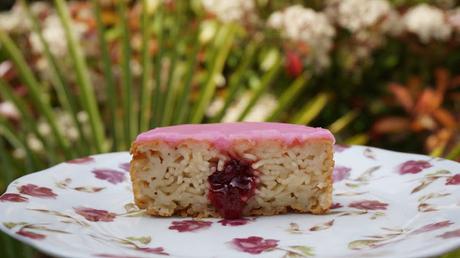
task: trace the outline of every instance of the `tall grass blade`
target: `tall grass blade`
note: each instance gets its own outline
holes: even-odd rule
[[[364,145],[368,142],[369,138],[369,136],[367,134],[363,133],[361,134],[357,134],[345,140],[345,143],[351,145]]]
[[[151,72],[152,64],[151,66],[150,47],[150,30],[149,26],[150,18],[148,12],[148,0],[142,0],[141,28],[142,40],[142,48],[141,52],[142,64],[142,79],[140,93],[140,104],[139,131],[146,131],[149,127],[149,123],[152,114],[151,109],[151,95],[152,89]]]
[[[277,121],[282,113],[284,111],[290,107],[292,106],[301,91],[305,86],[308,80],[309,81],[311,77],[312,76],[308,73],[304,73],[295,80],[283,93],[280,97],[278,103],[277,107],[274,109],[267,119],[267,121]]]
[[[182,44],[182,40],[178,40],[173,49],[170,59],[170,64],[168,73],[166,86],[165,101],[162,119],[161,125],[163,126],[171,124],[173,114],[175,91],[175,87],[172,83],[174,79],[174,74],[176,70],[176,65],[179,53],[180,45]],[[179,27],[182,27],[180,22],[177,27],[173,30],[172,34],[172,38],[178,38],[180,33]],[[175,18],[179,20],[179,17]]]
[[[1,174],[3,178],[7,183],[13,181],[15,178],[15,170],[13,166],[13,161],[10,159],[12,158],[11,151],[7,151],[6,149],[5,142],[3,137],[0,137],[0,159],[2,166],[2,172]],[[0,189],[0,193],[1,191],[3,189]]]
[[[162,83],[161,75],[162,69],[163,51],[157,51],[154,57],[154,68],[153,66],[154,74],[154,78],[155,84],[154,84],[153,107],[153,116],[151,120],[151,126],[152,128],[156,127],[160,124],[161,120],[161,112],[163,96],[163,91],[161,83]],[[158,47],[159,50],[163,50],[163,18],[164,20],[163,9],[161,5],[157,8],[155,19],[154,18],[155,35]]]
[[[326,105],[329,98],[329,95],[326,93],[319,93],[315,98],[305,105],[303,109],[291,120],[291,123],[300,124],[309,124],[313,119],[317,117],[317,116]]]
[[[329,130],[334,134],[336,134],[340,132],[344,129],[357,117],[358,113],[358,112],[353,110],[348,112],[343,116],[338,119],[333,123],[329,126]]]
[[[117,3],[117,12],[120,19],[120,26],[122,30],[121,38],[122,46],[121,64],[122,68],[122,80],[123,104],[125,139],[125,143],[127,147],[136,135],[137,129],[136,115],[134,113],[133,92],[132,82],[131,63],[130,65],[131,57],[130,34],[128,24],[129,21],[127,16],[126,5],[126,0],[118,0]]]
[[[197,62],[198,60],[197,56],[200,49],[200,45],[198,39],[198,33],[196,33],[192,42],[193,48],[188,57],[188,60],[186,65],[187,69],[183,81],[178,91],[180,95],[177,100],[175,111],[176,110],[173,124],[177,124],[184,123],[187,115],[187,111],[189,110],[189,106],[188,99],[190,95],[191,88],[193,76],[196,70]]]
[[[73,155],[70,151],[70,144],[59,129],[54,114],[50,105],[44,99],[40,89],[40,85],[32,73],[20,51],[11,39],[4,31],[0,29],[0,42],[13,63],[14,63],[21,79],[27,88],[31,98],[35,105],[35,106],[45,118],[49,124],[59,146],[62,150],[65,157],[68,159],[73,157]]]
[[[227,57],[230,51],[233,41],[236,28],[231,24],[229,25],[224,25],[223,29],[224,29],[223,43],[221,47],[217,46],[218,47],[218,51],[213,62],[211,67],[210,67],[208,76],[204,85],[201,91],[193,112],[191,120],[191,123],[200,123],[203,119],[205,112],[206,108],[208,107],[215,92],[216,86],[216,78],[222,71]]]
[[[103,152],[105,148],[104,127],[101,118],[93,88],[94,88],[91,82],[89,72],[84,55],[72,32],[71,21],[66,3],[62,0],[55,0],[56,10],[59,16],[64,29],[65,35],[67,42],[69,53],[74,65],[79,89],[81,93],[81,103],[88,114],[89,118],[92,135],[94,139],[94,144],[98,152]]]
[[[0,94],[4,100],[10,101],[16,107],[19,112],[21,118],[29,132],[31,132],[41,143],[45,147],[47,152],[52,156],[54,155],[53,149],[50,145],[49,141],[45,140],[44,136],[39,132],[35,119],[32,117],[31,112],[28,108],[27,105],[23,99],[16,96],[12,90],[11,86],[1,79],[0,80]]]
[[[77,106],[72,95],[70,88],[65,79],[60,68],[59,67],[56,60],[52,54],[48,42],[44,38],[43,34],[39,26],[40,22],[37,18],[31,11],[28,4],[25,0],[20,0],[21,5],[24,9],[32,25],[33,31],[37,34],[41,44],[43,48],[43,52],[48,64],[51,71],[52,78],[51,78],[58,97],[58,99],[62,106],[65,111],[70,114],[73,123],[77,129],[79,135],[79,139],[82,139],[77,144],[78,148],[80,151],[79,155],[85,155],[88,151],[88,149],[84,150],[80,148],[88,148],[86,136],[83,131],[83,128],[77,117]]]
[[[254,106],[263,94],[263,93],[267,91],[268,88],[273,81],[277,76],[280,70],[281,66],[281,60],[282,59],[278,58],[277,59],[273,65],[267,73],[265,73],[259,83],[251,93],[251,96],[249,101],[243,110],[238,117],[237,121],[242,121],[250,112]]]
[[[459,141],[446,156],[447,159],[458,160],[460,159],[460,141]]]
[[[0,134],[4,136],[7,141],[9,141],[12,146],[16,149],[23,151],[26,156],[26,168],[29,172],[33,170],[33,168],[37,166],[37,160],[32,154],[30,150],[26,144],[26,140],[17,133],[16,132],[16,131],[4,117],[0,117]]]
[[[238,91],[241,87],[241,82],[243,75],[248,69],[255,59],[254,56],[256,52],[256,45],[253,41],[244,49],[243,59],[238,67],[234,73],[230,76],[227,93],[224,99],[224,105],[219,111],[211,120],[213,122],[217,122],[221,121],[224,116],[230,105],[234,99]]]
[[[109,49],[107,40],[105,36],[106,29],[103,24],[102,17],[100,1],[98,0],[92,0],[92,4],[96,21],[98,39],[99,45],[101,52],[103,69],[106,86],[107,98],[108,105],[107,106],[108,121],[110,121],[110,130],[112,137],[113,143],[112,150],[119,150],[120,139],[119,138],[117,122],[119,119],[117,115],[117,90],[115,82],[114,75],[112,69],[112,62],[109,53]]]

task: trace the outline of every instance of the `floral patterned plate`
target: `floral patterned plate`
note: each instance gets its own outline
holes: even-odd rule
[[[49,254],[64,257],[147,257],[158,256],[191,257],[253,257],[258,254],[267,257],[419,257],[438,255],[460,247],[460,163],[419,155],[394,152],[362,146],[337,146],[335,147],[334,194],[334,204],[329,214],[319,216],[304,214],[294,214],[266,217],[248,218],[231,221],[216,219],[195,220],[190,218],[158,218],[147,216],[133,204],[128,169],[129,153],[111,153],[73,160],[18,179],[9,186],[7,192],[0,196],[0,229],[8,234]]]

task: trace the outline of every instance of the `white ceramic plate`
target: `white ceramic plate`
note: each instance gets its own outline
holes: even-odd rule
[[[63,163],[43,171],[25,176],[11,183],[6,193],[0,197],[0,230],[51,255],[66,257],[147,257],[168,255],[176,257],[253,257],[258,254],[268,257],[420,257],[438,255],[460,247],[460,163],[418,155],[394,152],[362,146],[336,146],[334,180],[334,207],[328,215],[291,214],[278,216],[250,218],[238,221],[224,221],[217,219],[193,220],[189,218],[158,218],[147,216],[133,204],[127,164],[130,159],[129,153],[112,153],[94,156]]]

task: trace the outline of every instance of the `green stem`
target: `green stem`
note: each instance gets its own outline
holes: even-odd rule
[[[345,141],[346,144],[353,145],[363,145],[367,143],[369,139],[369,137],[364,133],[360,134],[358,134],[351,137],[346,140]]]
[[[327,103],[329,96],[327,93],[319,93],[313,100],[306,104],[304,108],[291,120],[292,123],[299,124],[309,124],[313,119],[317,117],[317,116]]]
[[[152,90],[150,77],[151,75],[151,69],[150,50],[149,52],[150,44],[150,40],[149,17],[147,11],[147,0],[142,0],[141,30],[142,36],[142,76],[142,81],[140,93],[140,108],[139,131],[145,131],[148,129],[151,116],[151,92]]]
[[[100,50],[101,50],[104,77],[106,81],[106,88],[108,103],[107,110],[108,110],[110,125],[111,123],[110,130],[113,142],[112,150],[119,150],[119,146],[120,142],[118,134],[118,130],[117,121],[119,120],[117,114],[117,99],[116,86],[113,72],[112,71],[112,62],[109,53],[109,49],[107,41],[105,34],[106,30],[103,24],[102,19],[101,8],[99,0],[92,0],[92,4],[94,9],[94,13],[96,20],[97,32]]]
[[[83,131],[83,128],[77,117],[77,106],[75,102],[69,87],[58,65],[56,60],[52,54],[50,50],[48,42],[44,38],[43,34],[39,26],[40,22],[36,17],[31,11],[28,4],[25,0],[20,0],[21,5],[26,11],[26,13],[32,25],[33,30],[37,34],[44,51],[44,55],[52,72],[51,74],[51,78],[59,100],[65,111],[66,111],[71,115],[72,121],[77,129],[81,140],[77,144],[79,152],[79,156],[87,154],[88,150],[81,150],[85,147],[88,148],[87,144],[87,140],[85,135]]]
[[[51,145],[49,140],[46,140],[44,136],[39,132],[37,124],[35,121],[36,119],[32,117],[31,112],[28,108],[26,103],[23,99],[16,96],[13,92],[10,85],[9,85],[4,81],[0,78],[0,94],[4,100],[11,101],[18,110],[22,119],[25,123],[26,127],[31,133],[37,137],[37,138],[45,148],[50,157],[56,155],[54,150]]]
[[[9,183],[15,179],[15,175],[13,165],[11,158],[12,157],[11,152],[12,151],[7,152],[5,144],[4,139],[3,137],[0,137],[0,160],[2,165],[2,169],[4,171],[1,173],[4,177],[6,183]],[[1,191],[3,189],[0,189],[0,193]]]
[[[281,69],[279,69],[283,66],[281,66],[282,63],[280,58],[277,58],[277,59],[273,65],[268,72],[264,75],[260,81],[260,82],[256,87],[251,94],[251,97],[248,103],[238,117],[238,121],[242,121],[249,113],[260,98],[267,89],[271,83],[276,77]]]
[[[235,31],[235,27],[229,24],[228,27],[224,27],[225,30],[223,42],[222,46],[217,50],[219,50],[213,63],[209,71],[209,74],[198,100],[193,112],[191,120],[192,123],[198,123],[202,122],[205,112],[206,108],[208,107],[215,92],[216,86],[216,82],[215,78],[222,72],[226,59],[230,51],[233,42]]]
[[[245,51],[243,55],[243,59],[237,69],[230,77],[229,82],[229,86],[224,101],[224,105],[219,111],[211,120],[213,123],[221,121],[224,116],[230,105],[234,99],[238,91],[241,87],[241,83],[243,76],[247,71],[249,67],[255,60],[254,56],[256,52],[256,44],[252,41],[245,49]]]
[[[1,134],[10,142],[13,147],[17,149],[21,149],[26,155],[26,168],[28,172],[32,172],[35,167],[37,167],[37,160],[32,153],[30,149],[27,145],[26,140],[22,137],[20,137],[14,128],[2,117],[0,119],[0,134]]]
[[[162,126],[169,125],[171,122],[173,113],[174,103],[174,95],[175,97],[174,85],[172,84],[173,80],[174,73],[176,69],[176,66],[178,54],[178,47],[176,47],[173,51],[171,58],[170,67],[168,73],[166,88],[165,100],[166,100],[161,124]],[[178,36],[178,34],[176,31],[175,35]],[[179,42],[177,46],[180,44]]]
[[[200,47],[198,40],[198,33],[194,36],[193,45],[193,49],[190,54],[186,67],[187,67],[187,71],[183,80],[185,82],[181,85],[180,95],[176,104],[176,115],[174,120],[174,124],[184,123],[189,107],[188,98],[190,94],[193,76],[196,70],[197,62],[198,60],[197,55],[199,51]]]
[[[448,159],[456,160],[460,158],[460,140],[453,148],[446,157]]]
[[[336,134],[343,130],[345,128],[357,117],[358,113],[359,112],[354,111],[350,111],[338,119],[332,124],[329,126],[329,130],[334,134]]]
[[[66,3],[62,0],[55,0],[56,10],[59,16],[64,29],[70,56],[72,58],[74,65],[79,88],[82,96],[81,101],[83,106],[88,114],[92,133],[93,134],[95,147],[98,152],[103,152],[105,149],[104,129],[97,103],[95,95],[93,90],[94,88],[91,82],[89,72],[84,55],[72,32],[71,21]]]
[[[122,33],[121,37],[122,43],[122,57],[121,61],[122,69],[121,68],[122,74],[123,95],[124,97],[123,102],[125,141],[126,146],[130,145],[132,139],[136,136],[137,128],[136,115],[134,115],[134,104],[132,100],[133,98],[132,78],[131,67],[130,62],[131,58],[130,35],[128,27],[128,22],[126,8],[126,1],[120,0],[122,1],[117,1],[117,11],[120,18],[120,25],[122,29]]]
[[[157,11],[155,22],[156,40],[158,45],[158,49],[154,57],[154,70],[155,88],[153,98],[153,116],[151,122],[151,128],[157,127],[160,123],[161,119],[161,112],[162,104],[161,104],[163,97],[163,92],[161,82],[162,58],[163,50],[162,52],[163,46],[163,11],[161,5]]]
[[[267,119],[269,121],[277,121],[279,118],[282,112],[286,110],[290,107],[291,107],[295,100],[299,95],[299,94],[306,84],[307,81],[310,80],[311,76],[309,73],[304,73],[295,80],[283,93],[279,99],[278,105],[277,106],[272,112]]]
[[[8,35],[4,31],[0,29],[0,41],[3,47],[15,65],[21,79],[27,88],[31,98],[35,105],[43,115],[49,124],[53,133],[57,140],[58,145],[62,150],[64,154],[65,158],[69,159],[74,156],[70,151],[70,147],[69,143],[57,126],[56,119],[49,103],[46,103],[40,90],[41,86],[40,85],[29,68],[25,60],[20,51]]]

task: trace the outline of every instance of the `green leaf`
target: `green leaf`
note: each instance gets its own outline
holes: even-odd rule
[[[4,99],[12,102],[18,110],[20,114],[21,118],[25,125],[25,132],[30,133],[36,137],[45,148],[46,152],[49,154],[48,158],[53,164],[54,158],[57,155],[50,141],[45,139],[43,135],[39,132],[37,124],[36,119],[32,117],[31,113],[32,113],[28,106],[23,98],[19,98],[13,91],[11,86],[1,79],[0,80],[0,94]]]
[[[160,124],[161,120],[161,113],[163,97],[163,92],[161,82],[162,82],[161,77],[161,73],[163,56],[163,51],[157,51],[154,57],[154,61],[153,65],[155,85],[154,89],[153,102],[153,116],[151,122],[151,127],[156,127]],[[159,50],[162,50],[164,45],[163,38],[163,21],[164,17],[163,10],[163,6],[159,6],[154,21],[154,26],[156,34],[156,39]]]
[[[200,91],[200,95],[197,101],[192,115],[191,122],[194,123],[200,123],[203,119],[206,109],[209,105],[214,94],[216,87],[216,82],[215,78],[222,72],[226,59],[230,51],[233,42],[235,31],[236,29],[234,25],[222,25],[225,26],[221,28],[222,32],[222,38],[216,37],[216,41],[222,40],[222,45],[217,48],[217,52],[214,59],[209,71],[204,87]]]
[[[119,146],[120,142],[118,130],[118,123],[119,119],[117,115],[117,103],[118,101],[117,90],[114,77],[112,70],[112,62],[109,53],[107,40],[105,36],[106,31],[104,26],[102,22],[102,18],[100,2],[99,0],[92,0],[92,4],[96,21],[98,39],[99,43],[99,47],[101,51],[104,76],[106,84],[107,99],[108,103],[106,110],[106,112],[109,116],[108,119],[111,124],[109,132],[111,132],[112,137],[113,141],[113,150],[119,150]]]
[[[333,123],[329,126],[329,130],[334,134],[336,134],[340,132],[344,129],[358,116],[358,112],[354,111],[349,111],[343,116],[338,119]]]
[[[460,141],[458,141],[448,154],[446,156],[447,159],[458,160],[460,159]]]
[[[274,109],[267,119],[269,121],[276,121],[278,120],[281,113],[285,110],[292,106],[301,91],[305,86],[306,82],[310,80],[311,76],[309,73],[305,73],[301,75],[284,91],[279,99],[277,107]]]
[[[175,73],[178,56],[180,40],[178,44],[177,42],[176,48],[173,52],[170,58],[170,64],[167,78],[165,99],[165,103],[162,120],[161,125],[163,126],[171,124],[172,119],[174,103],[174,98],[175,94],[174,90],[175,86],[172,84],[173,80],[174,73]],[[175,29],[172,36],[175,38],[179,36],[179,30]]]
[[[149,123],[152,114],[151,109],[151,93],[153,89],[152,84],[151,78],[152,72],[152,67],[150,53],[149,49],[150,47],[150,31],[149,26],[150,18],[148,14],[148,0],[142,0],[141,28],[142,42],[141,58],[142,66],[142,79],[140,93],[140,104],[139,131],[143,132],[149,129]]]
[[[197,56],[200,49],[200,45],[198,41],[198,35],[196,32],[192,42],[193,46],[192,50],[188,56],[188,60],[186,66],[186,73],[184,77],[183,82],[178,90],[179,96],[176,105],[176,115],[173,123],[176,124],[184,123],[187,115],[187,111],[189,111],[189,106],[188,99],[190,95],[191,88],[193,76],[196,70],[197,63],[198,59]]]
[[[381,242],[383,241],[381,240],[356,240],[354,241],[353,241],[348,244],[348,248],[354,250],[359,250],[368,249],[372,247]]]
[[[211,120],[213,122],[217,122],[221,121],[232,102],[237,94],[238,90],[242,88],[241,82],[243,78],[243,76],[247,71],[252,63],[253,63],[255,59],[254,57],[257,49],[256,46],[257,46],[255,42],[250,42],[244,51],[243,58],[235,72],[230,76],[228,86],[227,92],[224,99],[224,105],[219,111]]]
[[[51,71],[51,78],[55,89],[57,93],[58,99],[62,106],[65,111],[70,114],[73,124],[77,128],[80,140],[76,144],[79,155],[80,156],[87,154],[89,151],[81,149],[84,148],[83,144],[87,144],[86,136],[83,132],[83,128],[77,117],[78,110],[70,89],[69,85],[68,85],[56,60],[52,54],[50,50],[49,45],[45,39],[41,30],[39,26],[40,22],[31,11],[26,1],[24,0],[20,0],[21,5],[24,9],[32,25],[33,31],[37,34],[41,44],[43,48],[44,55]]]
[[[128,147],[136,135],[137,133],[137,117],[134,113],[136,103],[133,103],[133,87],[132,83],[131,62],[131,57],[130,34],[128,26],[129,21],[127,16],[126,7],[126,0],[117,1],[117,13],[120,18],[120,23],[119,25],[122,29],[121,39],[122,45],[121,71],[122,77],[123,106],[124,120],[125,147]]]
[[[281,66],[281,59],[278,57],[274,62],[269,71],[263,75],[262,79],[260,81],[251,92],[251,96],[249,101],[243,110],[239,115],[237,120],[242,121],[250,112],[260,98],[267,90],[270,85],[276,78],[280,70]]]
[[[45,101],[41,90],[41,86],[28,66],[26,61],[18,48],[8,35],[4,31],[0,29],[0,43],[17,69],[20,78],[27,88],[31,98],[35,106],[45,118],[49,124],[59,146],[63,151],[65,158],[70,159],[74,157],[73,153],[70,152],[70,144],[59,129],[53,112],[50,104]]]
[[[313,247],[307,246],[290,246],[290,248],[300,252],[300,253],[306,257],[308,257],[315,256],[314,249]]]
[[[95,147],[98,152],[103,152],[105,149],[104,127],[101,118],[96,99],[94,91],[93,92],[94,87],[91,82],[90,75],[85,59],[84,55],[72,32],[71,20],[67,6],[64,0],[55,0],[56,10],[63,26],[70,56],[74,65],[79,89],[81,93],[81,103],[88,114]]]
[[[2,225],[11,230],[12,229],[17,226],[21,226],[26,225],[28,224],[24,222],[3,222]]]
[[[326,105],[328,100],[329,100],[329,94],[325,93],[320,93],[304,106],[304,107],[291,121],[292,123],[299,124],[309,124],[313,119],[317,117],[321,111]]]
[[[127,237],[127,239],[134,242],[138,242],[145,245],[149,244],[151,241],[152,240],[150,236],[144,236],[140,237]]]

